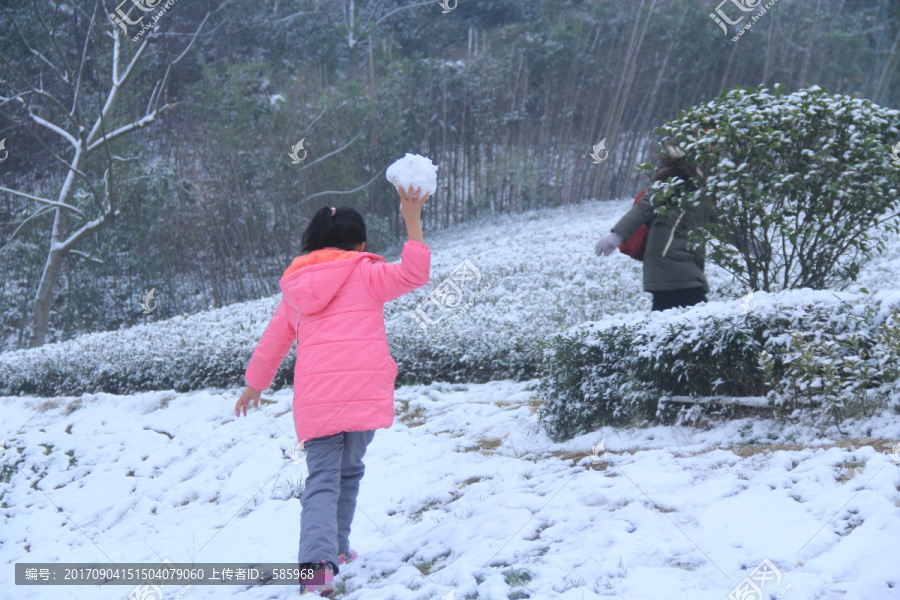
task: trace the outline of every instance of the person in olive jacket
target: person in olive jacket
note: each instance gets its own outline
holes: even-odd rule
[[[643,288],[653,295],[652,310],[659,311],[675,307],[691,306],[706,301],[709,288],[704,272],[704,248],[688,248],[688,234],[693,228],[705,224],[710,217],[708,207],[692,207],[665,218],[655,212],[657,204],[650,193],[646,193],[613,227],[609,234],[600,239],[595,248],[596,255],[608,256],[625,240],[632,236],[642,225],[647,224],[649,231],[643,263]],[[674,177],[694,190],[697,184],[697,174],[682,162],[685,152],[676,146],[668,144],[660,158],[660,168],[651,176],[651,181],[659,181]]]

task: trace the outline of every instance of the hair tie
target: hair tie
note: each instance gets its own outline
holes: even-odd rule
[[[330,207],[331,213],[331,215],[333,218],[336,214],[336,208],[334,207]]]

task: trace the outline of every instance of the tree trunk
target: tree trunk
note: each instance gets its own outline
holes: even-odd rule
[[[44,344],[49,324],[49,318],[53,291],[67,252],[62,246],[67,234],[67,208],[56,208],[48,253],[44,268],[34,301],[32,320],[32,331],[29,339],[28,348],[35,348]],[[82,170],[82,148],[78,147],[64,183],[60,191],[58,201],[68,205],[70,197],[74,191],[75,173]]]

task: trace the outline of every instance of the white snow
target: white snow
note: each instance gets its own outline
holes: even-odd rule
[[[900,465],[887,454],[900,440],[900,415],[886,413],[825,431],[797,423],[757,418],[714,424],[708,429],[669,426],[602,430],[554,445],[538,426],[536,383],[500,381],[482,385],[437,383],[398,389],[398,418],[390,430],[379,430],[370,449],[351,540],[361,559],[340,571],[338,599],[397,599],[474,598],[611,598],[721,600],[766,558],[783,576],[763,597],[796,600],[900,598],[900,570],[895,549],[900,535]],[[307,473],[289,459],[295,443],[290,389],[264,395],[275,402],[237,421],[232,414],[239,389],[177,393],[166,391],[130,395],[94,394],[59,398],[1,397],[0,498],[0,599],[125,599],[131,587],[14,587],[12,564],[19,562],[191,562],[293,562],[296,557],[301,504],[290,494]],[[626,309],[641,313],[648,307],[648,296],[640,291],[639,263],[622,256],[594,258],[592,245],[632,203],[627,198],[488,220],[428,237],[436,255],[432,284],[386,311],[393,346],[398,350],[423,338],[408,314],[465,257],[496,284],[440,342],[478,353],[504,335],[531,343],[548,332]],[[216,340],[259,334],[278,297],[169,321],[169,334],[189,341],[188,329]],[[153,349],[148,328],[132,328],[122,340],[87,335],[64,347],[72,357],[112,370],[113,355],[95,359],[102,347]],[[900,236],[889,234],[886,253],[863,268],[859,283],[889,296],[900,273]],[[182,598],[294,599],[296,586],[255,588],[194,586]],[[732,280],[724,271],[709,268],[714,299]],[[603,439],[608,455],[592,466],[591,450]],[[758,293],[756,310],[769,310],[773,295]],[[190,342],[180,352],[213,352]],[[157,359],[174,361],[168,347]],[[792,292],[799,302],[811,292]]]
[[[887,453],[886,440],[900,440],[900,415],[887,415],[846,427],[843,434],[761,419],[731,421],[707,430],[680,427],[604,430],[561,444],[551,443],[537,425],[535,383],[494,382],[482,385],[435,384],[398,389],[398,418],[391,429],[378,431],[369,451],[351,540],[361,559],[341,569],[338,599],[436,599],[453,591],[456,599],[504,600],[517,597],[583,599],[613,598],[721,600],[765,558],[781,572],[781,582],[764,588],[770,599],[789,584],[785,600],[900,598],[900,578],[895,549],[900,532],[900,468]],[[0,598],[125,598],[130,587],[13,587],[12,563],[50,561],[292,562],[296,556],[301,505],[286,492],[306,475],[305,468],[289,460],[294,438],[288,389],[271,395],[272,403],[236,421],[232,412],[238,390],[180,393],[163,392],[120,396],[101,394],[59,400],[59,407],[42,407],[43,398],[3,398],[4,430],[14,471],[10,484],[3,484]],[[193,586],[184,595],[189,598],[294,598],[296,586]],[[592,448],[604,438],[607,452],[593,465]]]
[[[430,159],[416,154],[406,153],[404,157],[394,162],[386,170],[386,179],[396,187],[407,190],[411,184],[415,188],[422,188],[423,192],[433,195],[436,190],[436,175],[438,168]]]

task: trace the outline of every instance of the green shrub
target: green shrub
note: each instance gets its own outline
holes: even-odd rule
[[[873,306],[864,304],[862,315],[848,310],[844,322],[836,322],[824,330],[791,332],[791,343],[760,352],[760,365],[765,380],[770,389],[766,397],[783,413],[806,406],[820,406],[838,423],[848,417],[861,416],[868,417],[890,400],[900,379],[900,313],[894,308],[886,319],[880,318]]]
[[[900,169],[891,163],[890,149],[900,137],[900,112],[880,107],[867,100],[828,94],[816,87],[785,95],[778,85],[774,94],[765,89],[734,89],[709,102],[692,107],[659,129],[663,144],[674,140],[687,151],[685,162],[699,168],[703,185],[691,193],[673,180],[655,183],[652,189],[671,204],[660,212],[677,212],[687,205],[700,204],[713,207],[716,218],[691,232],[692,242],[706,246],[708,259],[733,274],[745,289],[765,290],[807,287],[817,289],[840,287],[856,279],[862,264],[875,252],[884,249],[883,231],[897,231],[897,206],[900,195]]]
[[[871,295],[798,290],[777,295],[760,294],[751,310],[740,302],[712,303],[685,309],[646,314],[618,315],[577,327],[555,337],[544,349],[541,422],[552,438],[560,441],[605,425],[645,424],[659,419],[668,406],[665,400],[672,396],[708,397],[712,396],[767,397],[770,403],[783,408],[806,408],[835,420],[868,414],[896,398],[900,389],[900,324],[896,311],[900,298],[896,293]]]

